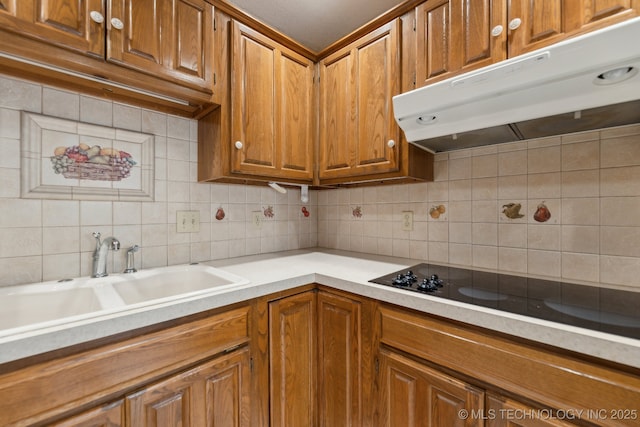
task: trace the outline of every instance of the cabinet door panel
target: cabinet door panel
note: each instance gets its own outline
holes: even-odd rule
[[[321,96],[320,113],[321,118],[320,129],[320,163],[319,172],[320,178],[326,178],[337,175],[347,174],[353,161],[353,156],[351,146],[356,137],[355,128],[352,124],[355,113],[354,56],[350,52],[322,61],[320,65]]]
[[[451,43],[449,29],[451,24],[449,10],[449,2],[445,0],[434,4],[424,3],[417,7],[417,22],[416,26],[417,36],[417,73],[416,82],[418,87],[424,85],[426,81],[447,73],[451,70],[449,63],[451,48]]]
[[[486,427],[570,427],[575,425],[559,419],[554,419],[545,416],[549,414],[549,410],[541,411],[506,397],[494,395],[487,395]],[[535,417],[535,413],[539,413],[541,417]]]
[[[361,350],[361,307],[358,302],[322,291],[318,296],[318,345],[319,375],[318,382],[320,426],[332,427],[337,426],[362,426],[362,388],[360,369],[363,365]]]
[[[109,15],[107,60],[162,78],[188,85],[195,88],[212,92],[212,37],[213,7],[204,0],[151,0],[147,2],[140,2],[132,0],[112,0]],[[124,27],[119,31],[111,22],[112,17],[122,21]]]
[[[132,427],[157,427],[179,425],[185,427],[202,425],[197,422],[199,414],[197,410],[198,406],[196,400],[201,397],[198,388],[197,376],[191,370],[151,386],[138,393],[126,397],[126,403],[127,417]]]
[[[326,58],[320,63],[321,83],[320,118],[320,150],[319,173],[320,179],[351,177],[356,181],[358,176],[378,174],[397,171],[399,166],[398,160],[400,131],[394,121],[392,109],[392,96],[400,92],[400,20],[397,19],[362,38],[354,43]],[[395,144],[388,145],[389,140],[394,140]]]
[[[389,139],[399,143],[400,133],[394,119],[392,108],[392,97],[400,91],[400,69],[399,65],[400,45],[399,21],[397,20],[376,32],[373,37],[356,47],[358,97],[357,112],[356,161],[353,175],[358,175],[370,173],[395,171],[398,167],[397,148],[387,146]]]
[[[0,24],[4,30],[14,31],[26,36],[35,38],[46,43],[64,47],[94,56],[104,57],[105,24],[93,22],[90,18],[90,11],[100,12],[104,17],[106,12],[101,0],[0,0]]]
[[[249,349],[245,348],[218,359],[214,362],[211,368],[212,373],[205,378],[206,384],[206,404],[207,427],[248,427],[250,423],[250,358]]]
[[[505,46],[507,34],[506,30],[497,36],[491,36],[491,29],[497,25],[504,25],[506,8],[503,2],[487,0],[443,0],[438,2],[427,2],[417,7],[417,25],[416,30],[417,44],[416,83],[418,87],[497,62],[506,58]]]
[[[316,425],[316,364],[316,293],[306,292],[269,303],[270,342],[271,420],[270,425],[275,427],[308,426]]]
[[[276,102],[275,88],[276,84],[275,68],[278,54],[275,42],[241,24],[234,22],[233,28],[232,77],[233,95],[231,100],[232,110],[232,142],[242,142],[242,149],[232,148],[232,168],[234,172],[254,173],[272,175],[276,167],[276,142],[275,138]]]
[[[276,70],[279,74],[278,81],[278,114],[280,118],[276,138],[279,143],[279,150],[280,158],[278,163],[283,175],[292,178],[311,179],[313,174],[313,119],[313,62],[301,56],[289,51],[284,51],[278,56],[279,64]]]
[[[484,392],[466,383],[407,358],[383,349],[380,353],[380,411],[382,419],[382,425],[390,427],[459,427],[482,426],[482,420],[473,417],[463,418],[458,415],[464,410],[469,414],[476,413],[483,413],[484,405]]]
[[[87,411],[57,423],[51,424],[47,424],[51,427],[95,427],[99,426],[108,427],[125,427],[124,406],[122,399],[120,401]]]

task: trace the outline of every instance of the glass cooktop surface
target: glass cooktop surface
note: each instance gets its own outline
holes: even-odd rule
[[[371,280],[371,282],[443,298],[561,323],[628,337],[640,339],[640,292],[633,292],[494,273],[423,263]]]

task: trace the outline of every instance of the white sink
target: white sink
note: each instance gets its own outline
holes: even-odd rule
[[[201,265],[183,265],[144,270],[136,273],[121,275],[111,284],[126,305],[136,304],[151,301],[190,297],[250,283],[245,279],[215,268]]]
[[[88,279],[79,279],[62,283],[56,282],[45,282],[38,284],[6,287],[0,289],[0,330],[10,329],[65,318],[72,317],[103,310],[104,308],[93,286],[88,286]]]
[[[216,268],[200,265],[182,265],[143,270],[132,274],[115,274],[102,278],[83,277],[61,282],[55,281],[24,285],[0,287],[0,338],[23,332],[60,325],[91,318],[159,304],[168,304],[186,299],[200,297],[234,287],[249,284],[248,280]]]

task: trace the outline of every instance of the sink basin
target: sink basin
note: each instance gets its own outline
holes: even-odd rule
[[[57,283],[53,282],[49,284],[45,283],[31,286],[10,287],[0,292],[0,330],[15,328],[27,325],[76,316],[98,311],[104,309],[98,297],[91,287],[64,286],[56,288]]]
[[[178,295],[182,298],[220,290],[250,283],[245,279],[215,268],[201,265],[183,265],[144,270],[136,273],[118,276],[120,280],[112,282],[112,286],[122,299],[125,304],[129,305],[162,299],[175,299]]]
[[[58,282],[54,281],[23,285],[0,287],[0,339],[19,333],[41,328],[52,327],[72,322],[125,311],[129,309],[168,303],[201,296],[237,286],[248,284],[248,280],[215,268],[201,265],[181,265],[143,270],[132,274],[114,274],[101,278],[82,277]]]

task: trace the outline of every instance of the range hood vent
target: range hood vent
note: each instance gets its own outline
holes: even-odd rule
[[[551,46],[393,97],[394,114],[408,141],[434,152],[445,151],[597,129],[640,122],[640,42],[640,17],[561,42]]]

